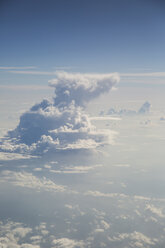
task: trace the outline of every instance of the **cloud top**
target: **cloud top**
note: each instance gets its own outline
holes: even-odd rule
[[[76,106],[83,106],[88,102],[102,94],[109,91],[118,81],[119,83],[119,76],[117,73],[111,74],[82,74],[78,73],[76,74],[58,71],[56,74],[57,77],[49,82],[51,87],[55,87],[55,98],[54,98],[56,107],[58,105],[64,104],[67,105],[74,101]]]

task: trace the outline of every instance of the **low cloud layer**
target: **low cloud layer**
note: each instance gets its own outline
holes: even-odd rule
[[[86,114],[84,110],[87,103],[100,95],[109,91],[119,80],[119,76],[116,74],[72,74],[64,72],[56,72],[56,78],[50,81],[50,86],[55,89],[55,95],[52,101],[44,100],[38,104],[34,105],[31,109],[22,115],[21,115],[19,123],[15,130],[9,131],[7,136],[2,141],[0,147],[0,151],[37,154],[42,154],[51,151],[91,149],[95,149],[98,146],[111,143],[113,139],[113,132],[102,130],[97,130],[95,126],[91,124],[90,117]]]

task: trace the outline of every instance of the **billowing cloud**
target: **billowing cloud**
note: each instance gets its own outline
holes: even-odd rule
[[[95,126],[91,124],[89,116],[84,112],[85,105],[90,101],[103,93],[108,92],[119,80],[119,76],[116,74],[72,74],[64,72],[57,72],[55,79],[50,81],[50,86],[55,88],[55,95],[52,101],[44,100],[38,104],[36,104],[27,112],[21,115],[19,123],[15,130],[9,131],[7,136],[2,141],[0,147],[0,151],[36,154],[42,154],[49,151],[73,150],[78,149],[78,150],[87,149],[94,149],[101,145],[112,143],[114,134],[113,132],[106,130],[97,130]]]
[[[57,72],[57,78],[53,80],[50,81],[50,85],[55,88],[55,105],[64,104],[65,106],[69,104],[73,101],[76,103],[74,104],[80,106],[84,105],[88,102],[102,94],[110,90],[119,80],[119,76],[116,74],[73,74],[65,72]]]

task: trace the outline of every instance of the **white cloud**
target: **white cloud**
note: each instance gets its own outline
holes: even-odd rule
[[[104,231],[104,229],[98,228],[93,231],[96,233],[103,233]]]
[[[2,152],[1,151],[0,155],[0,160],[4,160],[3,161],[7,160],[7,161],[11,160],[24,159],[28,159],[33,157],[35,157],[30,155],[17,153]]]
[[[32,229],[28,227],[24,227],[22,223],[20,223],[8,221],[5,225],[3,222],[0,222],[0,247],[7,248],[40,248],[40,246],[31,244],[27,244],[23,242],[21,242],[27,235],[32,234]],[[20,244],[21,243],[23,244]]]
[[[82,166],[68,166],[63,168],[63,170],[54,170],[52,169],[49,171],[55,173],[60,174],[79,174],[83,173],[81,174],[88,173],[90,171],[103,166],[102,164],[97,164],[99,165],[85,166],[86,165]]]
[[[165,218],[165,214],[162,213],[162,209],[160,208],[158,208],[153,205],[147,204],[146,209],[147,210],[148,210],[152,213],[156,215],[161,218]]]
[[[8,72],[11,72],[9,73],[22,74],[40,75],[56,75],[57,73],[57,70],[69,70],[73,68],[74,67],[56,67],[54,68],[56,71],[34,71],[36,70],[28,71],[25,70],[33,69],[37,68],[35,66],[19,67],[7,67],[3,66],[5,67],[0,67],[1,70],[13,70]],[[165,77],[165,72],[151,72],[147,73],[120,73],[120,75],[123,79],[126,78],[150,78]],[[23,71],[24,70],[26,71]],[[116,91],[116,88],[115,89]]]
[[[26,228],[28,227],[24,228],[26,227],[17,227],[13,230],[13,234],[16,236],[19,236],[21,238],[25,237],[27,234],[31,232],[31,228]]]
[[[110,224],[105,221],[106,220],[101,220],[101,224],[104,229],[109,229],[110,228]]]
[[[77,241],[72,239],[66,238],[61,238],[59,239],[54,239],[52,242],[52,248],[75,248],[79,247],[80,248],[84,247],[84,245],[83,241]]]
[[[142,233],[135,231],[131,233],[122,233],[117,236],[115,236],[111,238],[108,239],[111,241],[115,241],[113,242],[120,241],[125,242],[123,241],[127,240],[127,245],[129,241],[130,246],[131,245],[130,247],[134,247],[138,248],[139,247],[143,247],[147,245],[155,245],[158,240],[156,239],[151,238],[147,236]]]
[[[129,196],[124,194],[118,193],[105,193],[98,191],[88,191],[83,194],[86,195],[87,195],[95,197],[104,197],[108,198],[106,197],[111,198],[117,197],[122,198],[128,198]]]
[[[53,101],[44,100],[38,104],[34,105],[29,111],[21,115],[19,124],[15,130],[9,131],[7,136],[3,139],[0,145],[0,151],[21,153],[40,154],[50,151],[74,150],[93,149],[97,148],[99,146],[107,144],[112,144],[116,133],[109,130],[97,130],[95,126],[91,124],[90,118],[84,111],[85,104],[98,96],[109,91],[119,80],[119,76],[116,74],[71,74],[64,72],[56,72],[56,78],[50,82],[50,85],[55,88],[55,95]]]
[[[46,232],[46,236],[49,232],[46,228],[46,223],[41,223],[37,226],[33,227],[33,228],[25,226],[23,223],[10,221],[2,222],[0,220],[0,247],[5,248],[38,248],[45,247],[45,240],[47,243],[48,247],[57,248],[57,247],[62,248],[85,248],[84,241],[78,240],[73,239],[65,237],[61,238],[56,238],[56,236],[55,235],[51,235],[46,237],[45,236],[43,232]]]
[[[40,246],[38,245],[25,243],[21,245],[20,248],[40,248]]]
[[[56,72],[57,78],[53,80],[50,81],[50,85],[55,88],[56,100],[55,98],[56,104],[61,103],[62,99],[66,103],[70,103],[74,100],[76,105],[82,106],[82,105],[104,93],[105,93],[111,89],[118,81],[119,83],[119,78],[118,74],[83,74],[62,72],[58,71],[60,72]]]
[[[34,189],[37,191],[45,191],[58,192],[62,192],[66,190],[66,186],[60,185],[55,184],[54,182],[44,177],[40,179],[33,175],[33,174],[25,172],[16,172],[5,170],[6,171],[2,171],[0,175],[0,182],[6,182],[13,185],[23,187]]]

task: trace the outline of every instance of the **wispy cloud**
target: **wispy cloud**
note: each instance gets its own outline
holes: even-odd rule
[[[164,84],[165,72],[144,72],[140,73],[140,72],[138,73],[119,73],[122,82],[140,83],[155,84]],[[51,76],[56,76],[58,72],[65,70],[70,70],[71,68],[72,67],[67,67],[63,66],[65,67],[54,67],[54,70],[52,71],[32,70],[36,68],[34,67],[0,67],[0,70],[7,70],[8,73],[23,75],[32,75]]]
[[[0,66],[0,70],[23,70],[36,69],[36,67],[34,66],[29,66],[17,67],[13,66],[15,67],[11,66]]]
[[[29,84],[31,85],[0,85],[0,89],[5,89],[14,90],[18,91],[16,90],[46,90],[50,88],[46,85],[33,85]]]
[[[90,117],[90,120],[99,121],[105,121],[110,120],[119,121],[122,119],[118,117],[104,116],[96,116],[94,117]]]
[[[50,71],[52,72],[48,71],[41,71],[29,70],[25,71],[27,70],[11,70],[7,72],[15,74],[20,74],[35,75],[47,75],[45,76],[50,75],[54,75],[55,76],[56,75],[56,71]]]
[[[165,77],[165,72],[151,72],[147,73],[120,73],[120,76],[123,77]]]
[[[86,166],[82,165],[84,166],[68,166],[66,167],[62,170],[55,170],[51,169],[50,172],[60,174],[82,174],[87,173],[92,170],[99,168],[103,166],[102,164],[95,164],[97,165]]]
[[[13,160],[24,159],[28,159],[32,157],[32,156],[23,154],[15,153],[10,153],[4,152],[6,153],[1,152],[0,155],[0,159],[1,161],[5,161],[6,159],[6,161]]]
[[[56,66],[54,67],[55,70],[65,70],[66,71],[66,70],[70,70],[76,67],[75,66],[73,67],[73,66]],[[77,67],[76,68],[77,68]]]
[[[113,166],[123,168],[121,167],[126,168],[130,167],[130,164],[114,164]]]
[[[145,73],[122,73],[120,74],[121,82],[124,83],[138,84],[145,85],[165,85],[165,72],[147,72]]]

